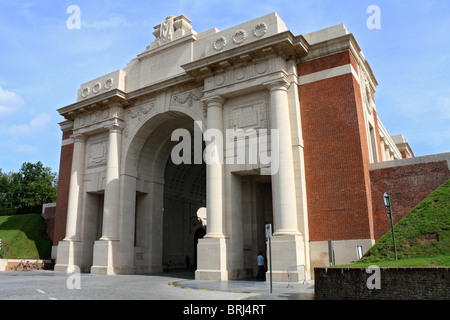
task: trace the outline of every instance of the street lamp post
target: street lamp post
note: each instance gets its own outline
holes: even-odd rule
[[[265,227],[266,239],[268,240],[269,246],[269,262],[270,270],[269,268],[270,280],[270,292],[272,295],[272,258],[271,245],[272,229],[272,225],[270,224],[266,224]]]
[[[384,194],[384,203],[386,207],[387,211],[387,215],[390,219],[391,226],[392,232],[393,245],[394,247],[395,260],[398,260],[397,255],[396,245],[395,238],[393,221],[392,208],[392,206],[390,196],[386,191]]]

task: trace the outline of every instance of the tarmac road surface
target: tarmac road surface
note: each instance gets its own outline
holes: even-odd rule
[[[70,275],[47,270],[40,270],[36,271],[10,271],[0,272],[0,300],[293,300],[308,300],[313,299],[313,285],[308,284],[288,286],[284,283],[273,283],[272,293],[269,292],[269,283],[265,282],[232,280],[233,281],[201,281],[193,280],[193,273],[176,272],[154,275],[126,275],[104,276],[80,273]]]

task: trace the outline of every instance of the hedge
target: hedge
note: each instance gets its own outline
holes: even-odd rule
[[[21,214],[40,213],[42,212],[42,205],[37,205],[33,206],[24,207],[16,208],[10,208],[4,209],[0,208],[0,216],[17,215]]]

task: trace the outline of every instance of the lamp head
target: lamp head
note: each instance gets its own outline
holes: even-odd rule
[[[386,191],[383,196],[384,198],[384,203],[387,209],[390,210],[391,206],[391,202],[389,194]]]

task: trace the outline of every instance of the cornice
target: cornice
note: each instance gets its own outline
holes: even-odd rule
[[[349,50],[358,65],[362,66],[366,71],[371,80],[372,86],[374,90],[379,85],[370,66],[368,62],[361,54],[361,49],[355,38],[353,34],[350,33],[339,37],[334,38],[315,44],[309,46],[309,55],[302,57],[301,61],[304,62],[321,58]]]
[[[215,70],[222,70],[234,65],[241,65],[253,60],[254,61],[260,60],[269,56],[280,55],[288,59],[298,59],[308,53],[308,46],[306,40],[301,36],[295,37],[289,30],[281,33],[244,45],[194,61],[181,66],[187,73],[196,79],[199,80],[211,75]]]
[[[97,96],[84,100],[80,101],[57,110],[61,116],[69,120],[74,120],[74,118],[77,114],[97,108],[105,108],[113,104],[120,103],[118,104],[124,105],[128,104],[126,98],[127,94],[121,90],[116,89],[100,94]]]
[[[133,102],[132,101],[147,95],[151,95],[161,91],[166,90],[171,87],[177,86],[188,83],[193,81],[192,75],[182,74],[181,75],[156,83],[148,85],[139,89],[127,93],[119,89],[115,89],[91,98],[80,101],[57,110],[66,120],[74,120],[75,115],[97,108],[106,108],[115,103],[118,103],[125,107]]]

